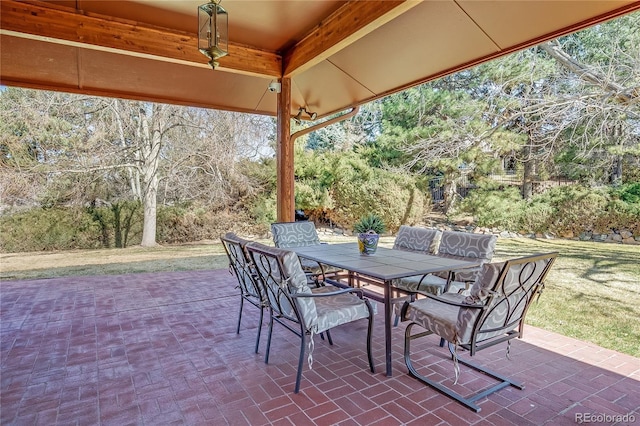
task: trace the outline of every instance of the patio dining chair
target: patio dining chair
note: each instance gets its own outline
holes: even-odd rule
[[[449,292],[460,292],[469,288],[472,283],[476,280],[483,265],[491,261],[494,253],[497,240],[497,236],[490,234],[477,234],[455,231],[443,231],[436,255],[440,257],[478,262],[478,266],[457,271],[446,271],[430,274],[405,278],[399,284],[397,288],[412,295],[412,300],[415,300],[417,293],[439,295]],[[445,340],[441,338],[440,347],[444,346]],[[398,303],[394,310],[398,316]],[[396,315],[396,325],[399,320]]]
[[[375,372],[371,349],[371,340],[374,311],[369,301],[364,297],[361,289],[342,289],[329,285],[322,286],[312,291],[300,264],[298,256],[293,251],[266,246],[259,243],[249,243],[246,248],[260,278],[260,282],[269,302],[270,309],[269,326],[265,363],[269,362],[270,347],[273,333],[273,323],[276,322],[295,334],[301,339],[298,367],[294,392],[299,393],[305,350],[309,344],[308,362],[311,369],[313,359],[314,335],[326,332],[328,336],[331,328],[362,319],[368,319],[367,344],[367,354],[371,373]],[[333,344],[329,337],[329,343]]]
[[[244,302],[246,301],[260,309],[260,314],[256,342],[255,349],[255,353],[258,353],[262,326],[264,309],[268,307],[268,301],[261,289],[256,275],[245,248],[250,241],[242,238],[233,233],[227,233],[221,239],[224,248],[227,254],[229,261],[229,269],[230,273],[236,276],[240,293],[240,306],[236,332],[239,334],[241,324]]]
[[[419,299],[413,302],[405,302],[402,309],[402,321],[411,321],[406,328],[404,353],[405,363],[411,376],[475,411],[479,413],[480,407],[475,404],[477,400],[508,386],[524,389],[523,384],[471,362],[458,357],[458,349],[468,350],[471,357],[478,351],[506,341],[508,358],[511,340],[522,336],[526,313],[535,296],[540,294],[544,286],[544,281],[558,253],[548,253],[524,257],[503,262],[484,264],[468,295],[456,293],[446,293],[439,296],[428,294],[426,298]],[[467,396],[463,396],[440,382],[433,380],[418,372],[411,360],[411,341],[433,333],[449,342],[448,347],[452,357],[456,384],[459,376],[459,363],[481,372],[498,381],[494,386]],[[422,327],[425,331],[412,335],[410,330],[417,325]]]
[[[394,241],[393,249],[398,250],[422,253],[432,255],[436,252],[442,233],[441,230],[403,225],[401,225]],[[392,299],[393,305],[401,305],[406,299],[415,300],[415,292],[414,277],[392,280],[392,285],[396,294]],[[397,326],[399,318],[398,309],[393,309],[396,313],[395,317],[394,326]],[[420,275],[418,279],[423,278]]]
[[[440,295],[447,292],[458,292],[469,288],[473,283],[482,269],[482,265],[491,261],[493,257],[497,240],[497,236],[490,234],[477,234],[455,231],[444,231],[441,237],[436,256],[447,258],[479,262],[477,267],[455,271],[448,271],[406,278],[401,281],[398,287],[403,291]]]
[[[314,222],[308,221],[299,221],[295,222],[279,222],[271,224],[271,230],[273,237],[274,245],[279,248],[283,248],[302,247],[321,244]],[[340,270],[328,265],[324,265],[309,259],[300,258],[301,265],[306,274],[312,279],[317,281],[322,280],[325,276],[334,274]]]

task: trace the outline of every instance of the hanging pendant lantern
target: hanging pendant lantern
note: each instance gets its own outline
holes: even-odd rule
[[[210,3],[204,4],[198,7],[199,28],[198,33],[199,36],[198,47],[201,52],[210,59],[209,63],[214,70],[219,64],[216,60],[228,54],[228,15],[225,9],[220,6],[220,0],[211,0]]]

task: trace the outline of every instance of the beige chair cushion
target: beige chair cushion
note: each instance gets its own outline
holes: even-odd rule
[[[292,222],[271,223],[271,230],[275,247],[282,248],[303,247],[321,244],[314,222],[306,221]],[[332,273],[336,272],[340,269],[327,265],[322,265],[315,261],[303,258],[300,260],[303,271],[313,275]]]
[[[486,234],[476,234],[454,231],[444,231],[442,235],[437,254],[439,256],[453,259],[464,260],[478,261],[482,264],[476,268],[455,271],[455,280],[463,282],[474,282],[481,270],[481,265],[485,263],[490,262],[493,256],[497,239],[496,235]],[[446,279],[448,274],[444,272],[435,274]]]
[[[474,324],[481,312],[481,309],[467,308],[447,304],[432,298],[418,300],[409,304],[405,318],[418,324],[424,328],[432,331],[452,343],[465,344],[470,342]],[[471,288],[469,295],[450,293],[445,293],[437,298],[446,300],[461,304],[480,304],[485,301],[490,291],[495,285],[505,264],[504,262],[485,264],[478,279]],[[479,335],[478,341],[506,332],[502,330],[497,332],[486,332]],[[500,312],[496,312],[496,321],[499,321]],[[488,330],[489,326],[484,328]]]
[[[429,274],[425,276],[413,276],[396,280],[393,281],[393,285],[400,289],[407,291],[428,294],[439,295],[443,293],[447,280],[438,276]],[[462,290],[466,289],[467,285],[465,282],[457,281],[451,281],[448,292],[457,293]]]
[[[278,293],[279,301],[270,305],[274,308],[279,308],[287,317],[296,318],[293,306],[286,296],[287,292],[292,295],[318,294],[341,290],[332,286],[319,287],[312,290],[301,267],[298,257],[294,252],[284,249],[266,246],[258,243],[250,243],[247,248],[256,247],[265,252],[255,264],[265,283],[273,289],[268,292],[271,301]],[[369,311],[364,300],[351,293],[346,293],[338,295],[323,297],[296,297],[293,301],[297,308],[305,329],[313,333],[320,333],[336,326],[360,319],[369,317]],[[282,271],[280,275],[278,262],[282,263]]]
[[[293,222],[271,223],[271,229],[275,246],[280,248],[300,247],[321,244],[314,223],[307,221],[303,221],[299,222]]]
[[[435,253],[440,240],[441,231],[434,229],[415,227],[405,225],[401,225],[395,239],[393,249],[430,254]]]

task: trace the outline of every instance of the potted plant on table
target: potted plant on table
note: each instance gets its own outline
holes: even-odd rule
[[[360,253],[366,255],[374,254],[377,248],[380,234],[384,233],[386,228],[384,221],[378,215],[370,213],[364,216],[354,224],[353,231],[358,235],[358,244]]]

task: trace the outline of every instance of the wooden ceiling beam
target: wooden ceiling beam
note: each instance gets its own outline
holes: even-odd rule
[[[163,28],[143,25],[138,23],[94,14],[85,14],[77,10],[63,7],[40,1],[20,2],[12,0],[1,0],[0,5],[0,28],[4,34],[18,35],[88,48],[172,62],[177,62],[200,67],[209,67],[207,58],[199,52],[197,35]],[[282,58],[277,54],[229,42],[229,55],[219,59],[220,66],[215,70],[272,78],[280,78],[282,74]]]
[[[303,72],[353,43],[381,26],[399,16],[420,3],[420,1],[412,0],[397,0],[365,1],[351,0],[319,24],[304,38],[284,54],[283,63],[283,75],[289,77]]]

